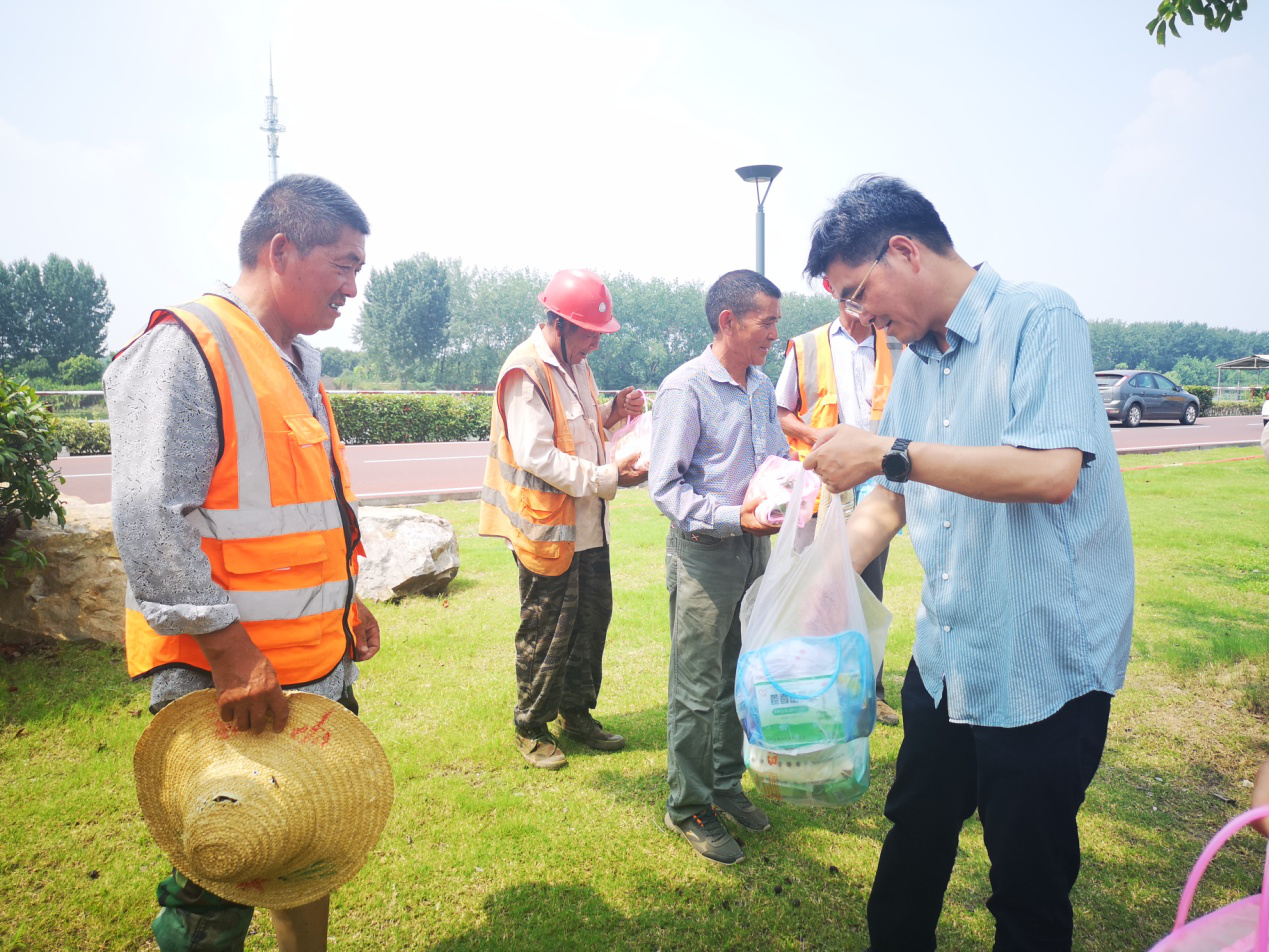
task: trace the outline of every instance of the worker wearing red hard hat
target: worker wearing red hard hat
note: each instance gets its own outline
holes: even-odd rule
[[[566,757],[548,726],[558,715],[560,732],[595,750],[622,750],[625,738],[605,730],[593,716],[602,680],[602,659],[612,608],[608,504],[619,486],[637,485],[648,477],[635,460],[619,465],[608,458],[608,432],[645,410],[643,394],[628,387],[602,405],[586,357],[598,349],[603,335],[618,331],[609,290],[597,273],[579,269],[558,272],[539,296],[547,317],[506,359],[496,385],[488,460],[481,500],[480,535],[505,538],[518,566],[522,619],[515,637],[517,690],[514,720],[516,746],[529,765],[550,770],[565,766]]]

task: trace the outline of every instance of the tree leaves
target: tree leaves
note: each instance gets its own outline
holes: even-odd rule
[[[1162,0],[1157,7],[1157,15],[1146,24],[1146,31],[1153,35],[1160,46],[1165,45],[1168,31],[1175,37],[1181,38],[1176,24],[1178,18],[1185,26],[1194,26],[1195,15],[1202,16],[1204,29],[1227,32],[1233,21],[1242,19],[1250,0]]]
[[[52,367],[81,353],[95,358],[103,352],[107,323],[114,311],[105,280],[83,261],[75,262],[51,253],[42,268],[26,259],[21,259],[7,266],[0,261],[0,365],[11,368],[16,364],[42,358]]]
[[[366,301],[356,333],[372,361],[386,372],[417,378],[431,366],[443,342],[450,319],[450,289],[446,268],[438,261],[425,253],[397,262],[383,271],[373,270],[366,288]]]

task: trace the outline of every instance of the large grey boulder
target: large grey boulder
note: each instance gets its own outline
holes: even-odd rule
[[[359,520],[367,556],[361,563],[357,591],[360,596],[378,601],[388,601],[411,595],[440,593],[459,572],[459,555],[457,539],[452,525],[443,518],[411,508],[372,507],[363,505],[359,509]]]
[[[47,560],[47,566],[0,589],[0,641],[15,643],[35,642],[51,638],[62,640],[88,640],[122,643],[124,639],[124,602],[126,578],[113,537],[109,504],[88,504],[76,497],[62,496],[66,511],[66,527],[59,527],[55,519],[41,521],[28,530],[19,530],[18,536],[31,541]]]

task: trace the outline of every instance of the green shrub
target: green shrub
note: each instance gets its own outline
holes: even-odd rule
[[[1213,403],[1213,387],[1209,386],[1195,385],[1191,385],[1184,388],[1199,399],[1199,411],[1200,415],[1207,415]]]
[[[64,383],[74,386],[84,386],[92,384],[100,384],[103,372],[103,367],[100,360],[89,355],[81,353],[59,363],[57,369],[58,376]]]
[[[488,440],[492,397],[487,395],[373,394],[338,394],[330,397],[342,441],[351,445],[370,444]]]
[[[1261,401],[1223,401],[1214,402],[1204,416],[1213,417],[1249,415],[1259,415],[1262,407]]]
[[[57,438],[71,455],[107,455],[111,451],[110,428],[105,422],[95,422],[75,417],[57,417],[54,427]]]
[[[9,371],[11,379],[24,379],[32,381],[38,378],[49,377],[52,373],[52,369],[47,358],[43,356],[37,356],[13,365]]]
[[[1250,386],[1249,399],[1252,401],[1263,401],[1266,397],[1266,390],[1269,389],[1263,386]]]
[[[0,372],[0,587],[7,587],[9,581],[45,564],[45,558],[25,540],[16,539],[18,528],[30,528],[34,520],[56,514],[59,524],[65,525],[65,512],[59,501],[61,477],[50,466],[58,453],[59,445],[52,428],[53,418],[29,385],[10,379]]]

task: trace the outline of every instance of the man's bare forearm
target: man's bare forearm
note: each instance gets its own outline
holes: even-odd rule
[[[1081,450],[1072,448],[1037,450],[1008,446],[963,446],[917,442],[907,446],[912,468],[908,479],[984,501],[1004,503],[1063,503],[1073,491],[1084,458]],[[895,439],[843,425],[826,434],[804,463],[818,473],[832,491],[843,491],[881,473],[882,459],[891,448]]]
[[[847,523],[847,529],[854,571],[859,574],[878,557],[906,522],[905,497],[878,486],[868,493],[852,513]]]

